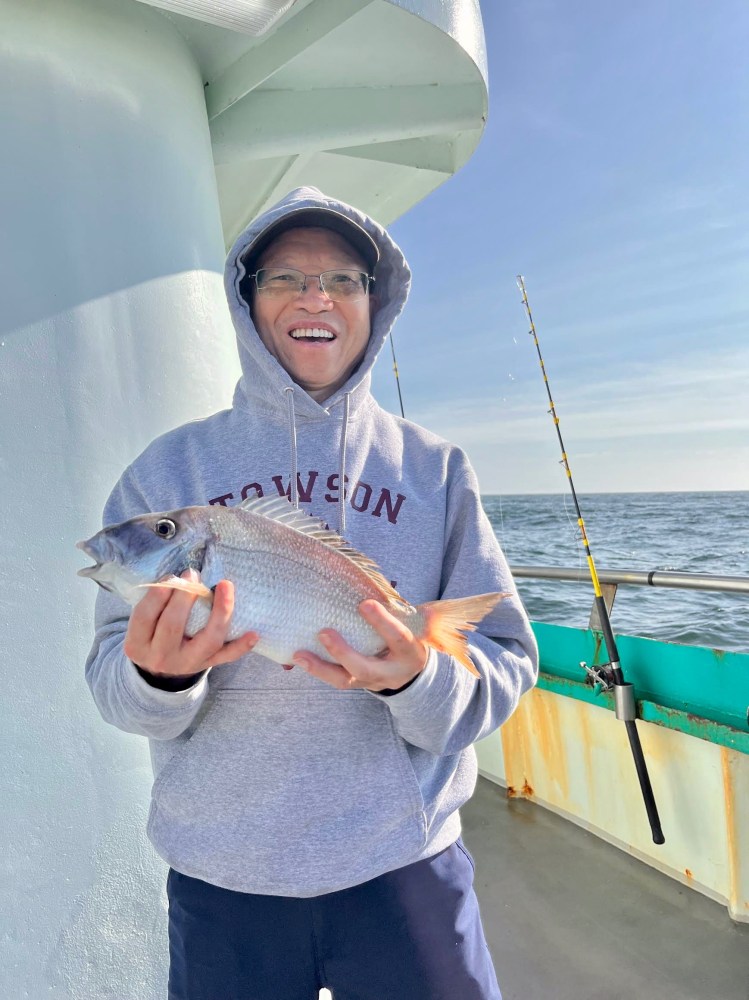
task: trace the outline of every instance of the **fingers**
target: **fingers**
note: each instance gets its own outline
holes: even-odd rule
[[[161,613],[153,633],[152,644],[155,653],[165,655],[181,647],[187,622],[194,603],[197,599],[196,595],[177,590],[169,592],[170,598]],[[193,571],[187,571],[182,578],[197,579],[197,574]]]
[[[185,636],[186,625],[197,596],[182,591],[157,588],[150,590],[133,611],[124,643],[124,652],[131,660],[152,673],[170,676],[189,675],[219,664],[231,662],[246,654],[255,646],[260,636],[252,631],[226,644],[225,639],[234,608],[234,587],[230,581],[222,580],[215,588],[211,612],[205,627],[191,639]],[[198,580],[198,574],[191,570],[183,574],[183,578]]]
[[[359,606],[359,611],[362,616],[375,630],[381,637],[390,654],[395,656],[410,655],[415,639],[412,632],[401,622],[390,614],[382,604],[374,600],[364,600]]]
[[[392,668],[381,656],[371,657],[358,652],[346,643],[344,639],[334,630],[326,629],[318,633],[318,638],[332,660],[337,664],[341,666],[350,678],[350,682],[344,686],[349,687],[370,687],[378,682],[384,672],[386,673]],[[321,660],[321,664],[326,664],[326,660]]]
[[[233,662],[250,652],[259,640],[259,635],[255,632],[249,632],[244,635],[230,642],[223,644],[219,652],[214,654],[210,658],[210,666],[216,666],[225,663]]]
[[[222,580],[215,586],[212,609],[208,621],[204,627],[189,643],[191,656],[198,657],[207,662],[216,662],[212,657],[222,649],[234,608],[234,586],[230,581]],[[179,627],[181,628],[180,637],[184,636],[184,632],[189,613],[195,598],[190,595],[176,595],[189,598],[191,602],[187,610],[187,614]]]
[[[294,655],[294,664],[312,676],[338,689],[362,688],[366,686],[363,682],[352,675],[348,670],[338,663],[331,663],[317,656],[309,651],[304,651]]]
[[[332,629],[323,629],[318,634],[317,638],[324,648],[329,657],[334,663],[342,665],[348,668],[350,673],[356,674],[357,661],[366,659],[348,644],[339,633]],[[327,661],[321,660],[322,664]]]
[[[390,614],[384,606],[373,600],[362,601],[359,607],[360,614],[375,630],[385,642],[387,649],[384,659],[392,665],[396,665],[409,675],[400,683],[405,683],[423,670],[427,663],[429,650],[427,644],[415,636],[405,624]]]
[[[357,652],[333,629],[323,629],[317,635],[333,664],[307,650],[300,650],[293,656],[294,662],[311,675],[339,689],[364,688],[374,691],[401,688],[424,669],[429,654],[425,644],[414,636],[408,628],[390,614],[379,602],[371,600],[360,603],[360,614],[380,636],[387,648],[382,655],[370,656]]]
[[[151,643],[161,614],[172,595],[172,591],[151,588],[135,607],[131,615],[128,627],[125,652],[129,656],[127,646],[132,644],[137,647]]]

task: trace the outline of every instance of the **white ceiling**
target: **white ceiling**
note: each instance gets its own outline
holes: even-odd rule
[[[356,204],[387,225],[448,178],[469,158],[481,137],[487,110],[486,59],[478,0],[299,0],[268,34],[257,38],[161,11],[177,27],[193,52],[205,82],[225,240],[228,246],[248,221],[292,188],[307,183]]]

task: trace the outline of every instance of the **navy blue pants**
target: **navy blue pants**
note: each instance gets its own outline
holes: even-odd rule
[[[460,840],[435,856],[388,873],[357,886],[308,899],[239,893],[221,888],[170,870],[168,878],[170,959],[169,1000],[317,1000],[319,989],[327,986],[335,1000],[502,1000],[483,932],[473,884],[473,862]]]

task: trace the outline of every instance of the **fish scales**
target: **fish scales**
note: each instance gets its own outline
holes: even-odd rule
[[[235,609],[227,638],[233,639],[252,629],[261,635],[254,651],[280,662],[289,663],[295,652],[306,648],[329,660],[328,654],[315,636],[323,624],[339,632],[350,645],[369,656],[383,649],[382,639],[361,617],[357,607],[362,600],[372,598],[384,603],[382,591],[361,568],[340,552],[318,539],[256,514],[239,510],[223,509],[216,512],[211,527],[215,541],[216,558],[222,569],[220,576],[233,581],[235,588]],[[205,625],[210,609],[205,599],[199,599],[188,621],[187,634],[192,636]],[[392,601],[386,601],[390,610],[405,621],[418,614],[414,608],[402,615]],[[202,580],[211,587],[219,580]]]

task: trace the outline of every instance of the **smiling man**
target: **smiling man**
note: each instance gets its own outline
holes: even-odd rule
[[[303,228],[297,226],[276,237],[263,253],[252,253],[244,266],[255,269],[247,277],[256,284],[249,288],[252,318],[263,344],[299,385],[315,400],[322,401],[344,384],[363,358],[369,338],[372,313],[377,299],[368,291],[374,279],[375,246],[366,260],[337,232],[319,226]],[[247,295],[247,281],[242,287]]]
[[[183,637],[194,596],[154,589],[132,610],[109,592],[98,596],[96,637],[86,675],[103,718],[124,730],[150,737],[155,776],[147,835],[169,867],[170,1000],[313,1000],[325,986],[338,1000],[497,1000],[500,996],[473,889],[473,863],[460,838],[460,807],[473,793],[478,768],[472,744],[504,723],[535,679],[538,660],[533,636],[501,551],[481,506],[475,475],[461,449],[380,408],[370,393],[370,370],[407,298],[411,275],[401,252],[383,228],[353,208],[310,188],[294,191],[240,234],[227,258],[225,284],[243,371],[231,408],[159,437],[123,474],[105,508],[104,523],[194,504],[235,504],[252,495],[283,495],[325,521],[377,564],[410,604],[498,591],[510,592],[470,636],[468,649],[477,677],[449,655],[427,647],[376,601],[363,601],[359,611],[382,636],[387,652],[375,658],[359,654],[321,621],[319,637],[329,659],[299,649],[287,670],[253,652],[258,633],[224,643],[234,595],[230,581],[217,584],[210,622],[193,640]]]

